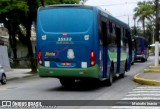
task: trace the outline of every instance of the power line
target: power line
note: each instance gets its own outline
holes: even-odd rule
[[[115,4],[103,5],[97,5],[100,6],[114,6],[118,5],[131,4],[137,4],[137,2],[125,2],[123,3]]]
[[[133,14],[127,14],[129,15],[123,14],[125,15],[115,16],[116,17],[124,17],[129,16],[133,16]]]

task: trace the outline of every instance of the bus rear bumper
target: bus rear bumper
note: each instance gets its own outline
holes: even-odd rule
[[[137,55],[136,54],[135,59],[145,59],[145,55]]]
[[[95,66],[87,68],[50,68],[42,66],[39,66],[38,68],[38,72],[40,77],[57,77],[55,78],[68,77],[83,78],[99,78],[99,67],[100,66],[96,65]]]

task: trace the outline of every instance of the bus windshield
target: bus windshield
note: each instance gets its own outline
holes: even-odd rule
[[[79,8],[52,8],[50,9],[40,10],[39,14],[39,18],[42,29],[46,32],[84,32],[88,30],[92,25],[93,21],[93,13],[91,9]]]

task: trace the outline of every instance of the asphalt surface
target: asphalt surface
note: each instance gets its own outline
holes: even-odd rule
[[[11,72],[6,72],[7,76],[9,80],[7,84],[2,86],[0,86],[0,99],[3,100],[11,100],[9,99],[16,100],[120,100],[127,99],[125,100],[136,99],[142,99],[149,96],[149,99],[155,99],[159,98],[159,96],[160,88],[155,86],[155,87],[148,86],[144,85],[144,86],[139,83],[137,85],[137,83],[133,81],[136,74],[138,77],[143,78],[141,75],[143,75],[144,71],[144,69],[150,69],[153,64],[153,57],[150,57],[147,62],[143,63],[139,62],[137,62],[134,64],[129,72],[126,72],[126,76],[123,78],[115,80],[112,86],[96,86],[95,84],[91,84],[77,83],[75,87],[69,88],[62,87],[58,79],[52,78],[41,78],[37,75],[30,74],[30,69],[26,69],[19,72],[15,70],[9,71]],[[58,106],[57,109],[113,109],[120,109],[120,107],[92,106],[66,106]],[[151,94],[152,95],[144,95],[149,93],[153,91],[155,95]],[[123,107],[123,109],[129,109],[132,107]],[[149,109],[145,107],[140,109]],[[148,72],[144,74],[148,74],[150,72]],[[131,108],[134,109],[134,107]],[[16,79],[11,79],[14,78]],[[147,79],[149,78],[144,78]]]

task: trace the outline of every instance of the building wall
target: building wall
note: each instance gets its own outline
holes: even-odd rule
[[[9,60],[8,55],[7,46],[0,46],[0,63],[4,68],[5,70],[9,70],[10,68]]]

